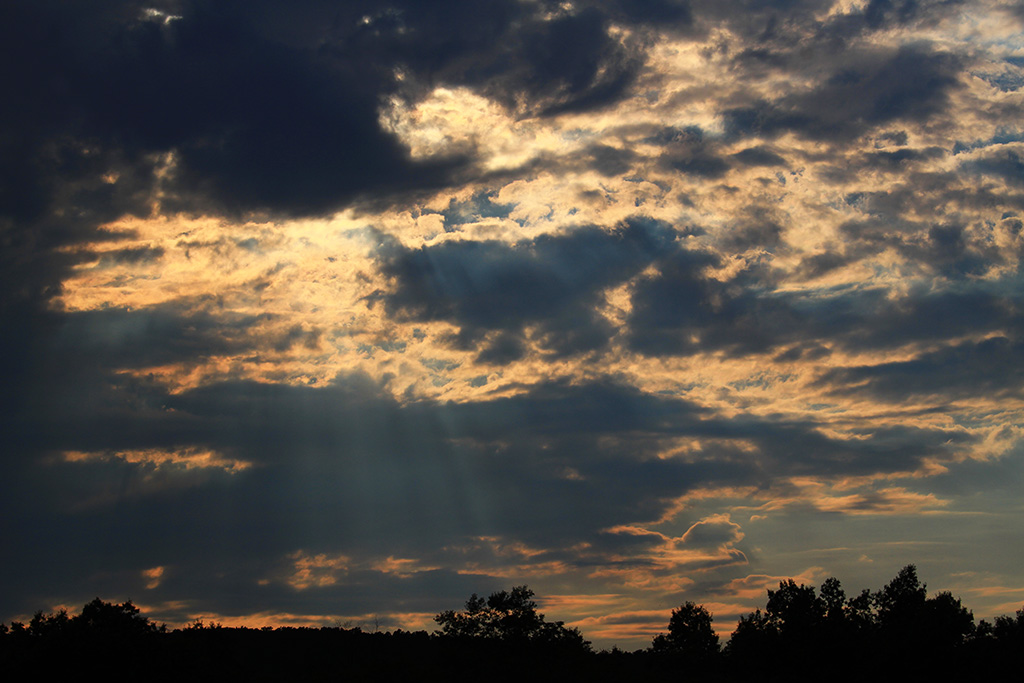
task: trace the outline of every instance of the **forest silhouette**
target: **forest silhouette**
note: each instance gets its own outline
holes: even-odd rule
[[[654,676],[662,680],[862,680],[867,676],[887,680],[947,680],[1012,670],[1024,648],[1024,611],[976,623],[972,613],[948,591],[929,596],[913,565],[907,565],[882,589],[847,596],[838,578],[827,578],[818,589],[788,580],[768,592],[765,607],[741,617],[724,648],[712,627],[712,616],[703,606],[688,601],[673,610],[667,628],[646,649],[595,651],[578,629],[544,618],[527,585],[493,593],[485,599],[472,594],[462,610],[446,610],[435,616],[439,631],[364,632],[361,628],[224,627],[199,620],[184,628],[169,629],[148,619],[130,600],[117,605],[97,598],[85,605],[79,614],[37,612],[29,623],[0,624],[0,672],[37,677],[140,675],[153,680],[353,680],[618,681]]]

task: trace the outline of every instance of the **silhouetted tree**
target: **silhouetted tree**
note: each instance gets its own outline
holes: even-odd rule
[[[820,599],[824,608],[826,623],[835,623],[845,621],[846,613],[846,595],[839,580],[834,577],[829,577],[822,584],[820,588]]]
[[[745,666],[754,666],[755,661],[759,667],[773,664],[779,655],[779,633],[777,627],[765,613],[758,609],[751,613],[741,617],[726,647],[726,653],[733,662]]]
[[[963,606],[960,599],[955,597],[949,591],[939,593],[926,601],[925,605],[923,629],[931,646],[948,649],[962,645],[972,636],[975,629],[974,618],[972,612]]]
[[[41,611],[37,611],[30,622],[28,628],[29,635],[40,637],[58,637],[66,634],[71,630],[72,622],[66,610],[62,609],[57,612],[52,614],[45,614]]]
[[[992,633],[995,639],[1002,642],[1018,644],[1024,647],[1024,607],[1016,612],[1015,618],[1008,616],[1000,616],[995,618],[995,622],[992,628]]]
[[[712,615],[702,606],[688,601],[672,612],[668,626],[668,633],[656,636],[653,641],[652,648],[654,652],[673,652],[699,659],[705,659],[711,657],[719,652],[719,638],[712,628]]]
[[[798,585],[792,580],[780,582],[778,591],[768,590],[768,598],[765,612],[768,618],[776,628],[784,641],[796,645],[804,644],[816,628],[823,622],[825,614],[825,604],[816,596],[814,586]]]
[[[730,641],[728,652],[733,664],[745,669],[764,667],[777,676],[785,672],[800,675],[818,666],[822,659],[827,659],[823,638],[828,606],[826,600],[818,597],[813,586],[799,585],[792,579],[780,582],[778,590],[767,590],[767,602],[764,612],[758,610],[740,619]],[[829,583],[829,599],[841,606],[842,592],[837,581]]]
[[[874,596],[869,589],[864,589],[861,593],[848,600],[845,614],[851,630],[860,634],[866,634],[873,631],[877,624]]]
[[[881,628],[896,631],[904,631],[914,624],[919,623],[923,613],[927,596],[926,585],[920,582],[914,565],[907,565],[880,591],[874,597],[878,612],[877,616]]]
[[[81,613],[71,619],[71,624],[76,630],[103,637],[125,637],[153,633],[164,630],[141,614],[140,610],[130,600],[121,604],[107,603],[98,597],[84,606]]]
[[[980,671],[1002,671],[1017,666],[1024,646],[1024,610],[974,626],[973,615],[948,591],[928,597],[913,565],[906,566],[883,589],[848,598],[836,578],[825,579],[817,595],[814,587],[784,581],[768,593],[767,607],[741,617],[722,658],[714,656],[719,650],[709,611],[689,601],[673,611],[666,634],[655,637],[651,649],[628,653],[619,650],[594,654],[577,629],[545,620],[526,585],[491,594],[486,600],[473,594],[462,611],[445,611],[435,617],[442,633],[366,633],[357,628],[231,628],[199,621],[169,633],[146,619],[130,601],[117,605],[97,599],[85,605],[80,615],[36,613],[29,624],[0,625],[0,666],[9,678],[44,670],[50,678],[82,678],[107,672],[111,661],[123,670],[162,671],[168,680],[201,677],[224,680],[288,680],[300,665],[307,678],[324,679],[335,674],[341,656],[352,679],[451,680],[453,661],[465,672],[488,671],[487,678],[500,681],[521,680],[525,672],[538,681],[668,679],[685,670],[694,679],[711,673],[729,680],[855,682],[873,676],[888,680],[969,680]]]
[[[941,677],[971,670],[971,663],[1004,651],[994,638],[995,627],[987,624],[976,630],[973,615],[950,592],[941,592],[930,598],[913,565],[907,565],[882,589],[873,593],[867,590],[848,600],[837,578],[826,579],[817,597],[813,586],[798,585],[792,580],[781,582],[778,590],[769,590],[766,609],[741,618],[727,648],[731,664],[747,675],[759,670],[769,672],[769,677],[811,679],[820,676],[835,680],[859,680],[865,672],[838,666],[837,662],[858,662],[884,672],[891,677]],[[1007,617],[1002,623],[1008,631],[1011,623]],[[1019,616],[1024,630],[1024,612]]]
[[[493,593],[486,599],[473,594],[466,603],[464,611],[459,612],[448,610],[435,616],[435,620],[441,627],[442,635],[454,637],[488,639],[508,642],[566,646],[589,651],[590,643],[583,638],[578,629],[565,627],[563,622],[546,622],[543,614],[538,613],[533,591],[525,586],[518,586],[511,590]]]

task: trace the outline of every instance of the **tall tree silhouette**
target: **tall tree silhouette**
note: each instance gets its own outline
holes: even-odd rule
[[[768,590],[765,611],[758,610],[741,618],[727,648],[732,664],[752,674],[755,666],[801,678],[822,675],[834,680],[855,680],[859,676],[851,670],[836,668],[836,662],[857,660],[885,670],[889,676],[917,675],[926,669],[938,675],[963,661],[962,647],[972,642],[975,632],[973,615],[950,592],[941,592],[930,598],[913,565],[907,565],[877,593],[866,590],[849,600],[837,578],[825,579],[817,596],[813,586],[797,585],[792,579],[780,582],[778,590]],[[996,629],[987,626],[983,633],[986,637]]]
[[[441,627],[442,635],[454,637],[498,640],[508,642],[566,646],[586,650],[590,648],[589,642],[584,640],[578,629],[565,627],[563,622],[546,622],[543,614],[538,613],[533,591],[524,585],[493,593],[486,600],[474,594],[466,602],[464,611],[447,610],[435,616],[435,620]]]
[[[813,586],[799,585],[790,579],[780,583],[777,591],[768,590],[766,610],[768,617],[785,641],[795,644],[804,644],[824,621],[825,611],[825,604],[817,597]]]
[[[140,610],[130,600],[120,604],[108,603],[97,597],[83,607],[82,612],[71,620],[74,629],[96,636],[107,637],[127,637],[158,632],[161,628],[141,614]]]
[[[655,636],[652,645],[653,651],[678,653],[696,659],[708,659],[719,652],[719,638],[712,628],[712,615],[702,606],[688,601],[672,612],[668,626],[668,633]]]
[[[927,597],[926,585],[921,583],[917,575],[916,566],[911,564],[906,566],[880,591],[875,595],[879,624],[885,629],[895,631],[905,631],[921,618]]]
[[[992,629],[993,636],[998,640],[1008,643],[1017,644],[1024,646],[1024,607],[1016,612],[1015,618],[1004,615],[995,618],[994,626]]]

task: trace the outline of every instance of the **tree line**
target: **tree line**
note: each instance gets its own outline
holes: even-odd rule
[[[848,596],[837,577],[825,579],[819,589],[790,580],[781,581],[777,590],[768,590],[766,606],[741,617],[724,649],[711,627],[711,615],[700,605],[686,603],[672,613],[667,634],[655,637],[651,651],[670,654],[708,667],[725,665],[729,670],[769,680],[799,679],[862,680],[868,675],[915,680],[950,680],[955,672],[974,678],[981,672],[1007,670],[1024,648],[1024,608],[1012,616],[999,616],[992,622],[985,620],[976,623],[972,612],[947,590],[929,597],[914,565],[907,565],[881,589]]]
[[[628,653],[617,649],[596,652],[578,629],[545,619],[527,585],[493,593],[486,598],[472,595],[462,610],[446,610],[435,616],[438,631],[367,633],[358,628],[227,628],[198,621],[187,627],[173,630],[150,621],[131,601],[117,604],[94,599],[78,614],[37,612],[29,623],[0,624],[0,671],[34,673],[44,666],[55,676],[107,671],[112,661],[122,668],[145,671],[148,678],[174,680],[186,675],[204,680],[279,680],[283,678],[352,678],[414,676],[421,680],[622,680],[647,675],[692,679],[710,675],[726,680],[861,680],[867,676],[919,680],[996,672],[1015,664],[1024,648],[1024,611],[976,623],[972,613],[948,591],[929,596],[913,565],[907,565],[883,588],[848,596],[837,578],[827,578],[818,588],[788,580],[768,592],[765,606],[741,617],[724,648],[713,628],[713,616],[704,606],[688,601],[672,611],[665,633],[655,636],[649,647]]]

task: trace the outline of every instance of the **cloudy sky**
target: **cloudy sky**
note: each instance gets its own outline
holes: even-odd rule
[[[1024,65],[1024,4],[1015,0],[695,0],[293,1],[67,2],[24,0],[0,8],[0,434],[1,622],[99,597],[134,600],[156,619],[176,626],[200,616],[227,624],[353,624],[432,629],[431,615],[461,605],[468,596],[528,583],[548,616],[577,626],[599,646],[645,647],[683,600],[706,604],[725,633],[783,577],[816,584],[835,574],[851,594],[880,586],[911,562],[932,590],[953,590],[979,617],[1010,613],[1024,604]]]

